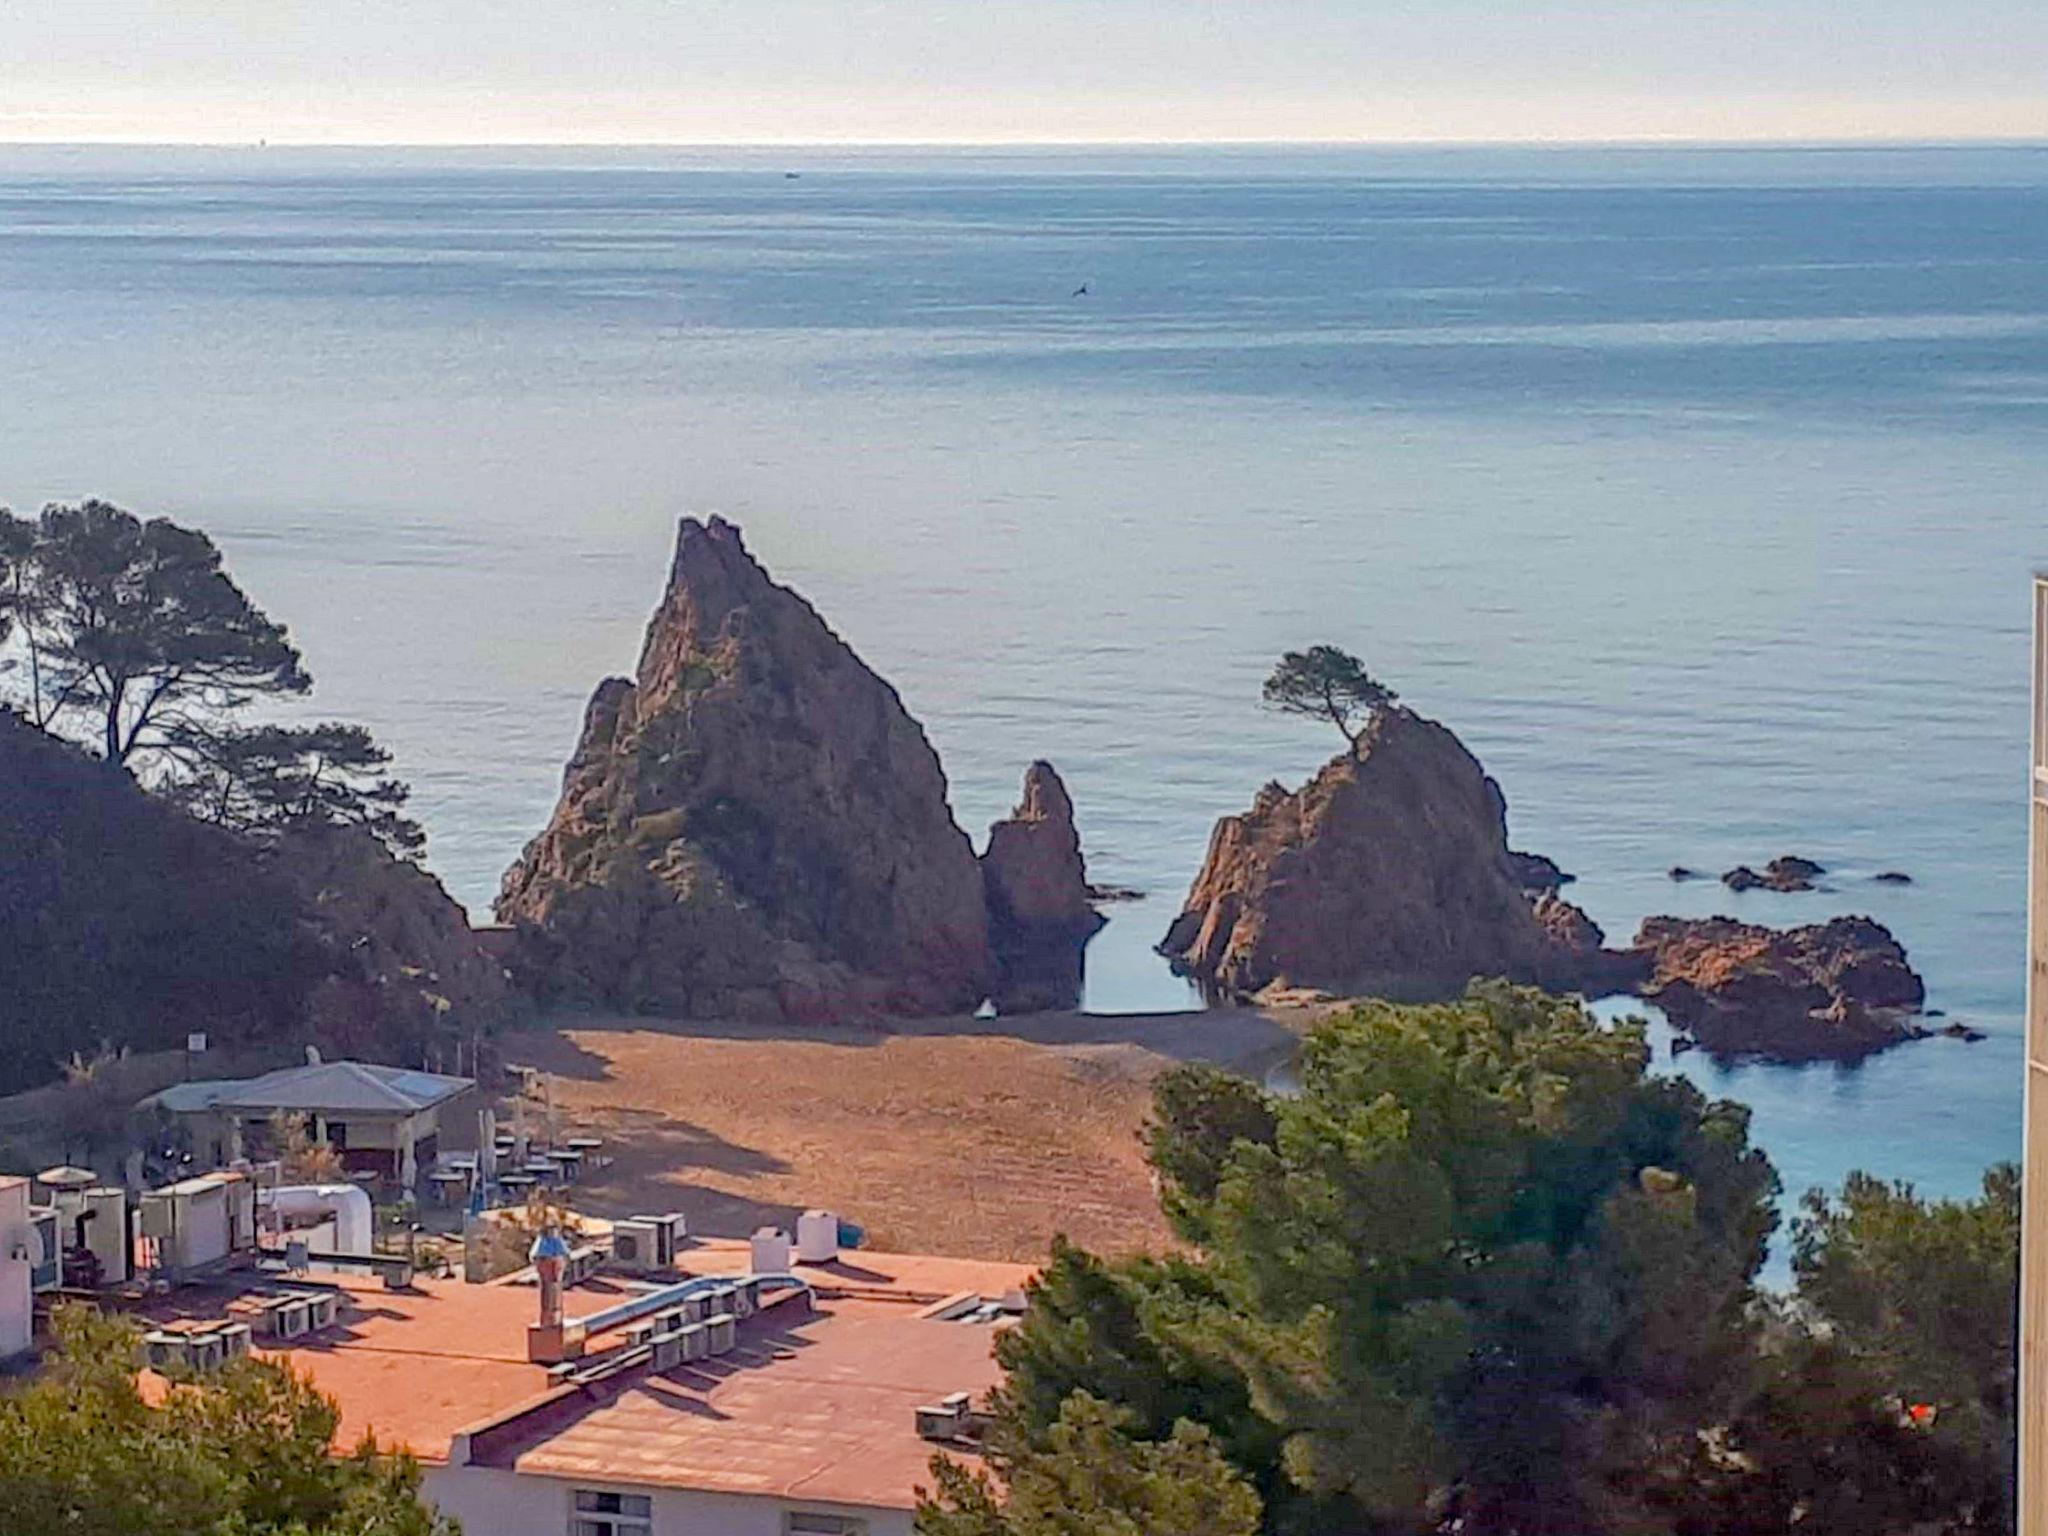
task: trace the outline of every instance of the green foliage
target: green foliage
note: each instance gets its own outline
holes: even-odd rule
[[[1317,645],[1304,652],[1285,652],[1263,686],[1262,697],[1267,706],[1289,713],[1331,721],[1354,746],[1363,727],[1357,723],[1396,701],[1399,695],[1370,676],[1358,658],[1331,645]]]
[[[936,1494],[920,1499],[916,1528],[920,1536],[1251,1536],[1260,1529],[1260,1501],[1252,1489],[1219,1452],[1209,1432],[1183,1418],[1158,1440],[1133,1437],[1134,1416],[1078,1391],[1064,1400],[1047,1430],[1044,1447],[994,1456],[1008,1493],[1000,1501],[986,1472],[971,1472],[944,1456],[933,1459]]]
[[[1300,1095],[1280,1099],[1207,1068],[1178,1068],[1159,1082],[1147,1143],[1166,1210],[1195,1256],[1107,1261],[1057,1243],[1022,1323],[1002,1338],[991,1444],[999,1459],[1102,1458],[1101,1446],[1063,1453],[1059,1425],[1076,1396],[1114,1406],[1118,1435],[1157,1446],[1193,1422],[1260,1498],[1267,1533],[1497,1536],[1778,1536],[1804,1530],[1891,1536],[2010,1532],[2019,1197],[2015,1172],[1993,1169],[1978,1201],[1927,1203],[1906,1189],[1854,1175],[1838,1200],[1810,1196],[1794,1242],[1799,1294],[1785,1301],[1753,1287],[1776,1216],[1777,1177],[1748,1139],[1748,1111],[1652,1073],[1640,1025],[1602,1026],[1578,1002],[1491,982],[1446,1005],[1364,1004],[1321,1025],[1305,1043]],[[929,1536],[1004,1536],[1015,1513],[957,1479]]]
[[[1794,1264],[1802,1300],[1826,1319],[1833,1343],[1867,1373],[1889,1401],[1933,1410],[1924,1434],[1948,1463],[1946,1516],[1990,1519],[2011,1509],[2011,1474],[2018,1399],[2018,1303],[2021,1197],[2019,1169],[2004,1163],[1985,1173],[1980,1197],[1967,1201],[1927,1201],[1905,1184],[1888,1184],[1860,1172],[1849,1175],[1838,1200],[1814,1191],[1795,1227]]]
[[[18,520],[11,519],[6,536],[22,596],[11,605],[27,656],[28,716],[52,727],[76,715],[90,723],[87,735],[108,762],[122,765],[165,746],[172,733],[209,730],[260,695],[304,694],[312,685],[285,630],[257,608],[225,572],[219,550],[205,534],[161,518],[146,521],[103,501],[88,501],[78,506],[51,505],[37,519],[33,541],[25,544]]]
[[[137,1341],[133,1326],[74,1305],[56,1313],[60,1350],[35,1382],[0,1401],[0,1488],[6,1489],[6,1528],[11,1536],[456,1536],[456,1528],[420,1504],[417,1466],[365,1444],[347,1458],[329,1454],[337,1417],[332,1403],[281,1365],[244,1360],[199,1383],[178,1384],[156,1407],[144,1400],[136,1383]]]
[[[358,826],[368,831],[397,856],[414,857],[423,849],[426,835],[418,823],[401,814],[411,792],[406,784],[383,773],[391,758],[362,725],[328,722],[304,727],[270,725],[252,728],[175,729],[166,735],[165,751],[176,765],[169,787],[174,798],[200,819],[260,837],[308,825]]]

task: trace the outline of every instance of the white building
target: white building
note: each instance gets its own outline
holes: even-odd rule
[[[2020,1536],[2048,1536],[2048,578],[2036,577],[2033,586],[2034,607],[2030,797],[2029,960],[2027,983],[2027,1046],[2024,1204],[2022,1250],[2020,1444]]]
[[[339,1450],[366,1433],[412,1451],[424,1465],[424,1494],[476,1536],[910,1536],[917,1493],[935,1451],[975,1452],[951,1439],[965,1408],[1000,1380],[991,1345],[1030,1270],[1013,1264],[856,1252],[743,1283],[759,1261],[748,1244],[713,1240],[688,1245],[674,1281],[586,1274],[562,1293],[562,1320],[544,1327],[541,1292],[532,1284],[419,1280],[402,1290],[348,1277],[329,1282],[343,1300],[335,1327],[286,1340],[256,1336],[257,1352],[282,1354],[340,1404]],[[262,1316],[263,1297],[193,1289],[150,1310],[158,1327],[204,1328],[211,1320]]]

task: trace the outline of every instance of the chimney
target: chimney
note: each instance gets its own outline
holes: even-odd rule
[[[528,1330],[529,1359],[535,1363],[554,1364],[581,1356],[583,1325],[564,1323],[564,1283],[570,1246],[557,1229],[550,1225],[535,1239],[529,1254],[537,1278],[539,1295],[539,1318]]]

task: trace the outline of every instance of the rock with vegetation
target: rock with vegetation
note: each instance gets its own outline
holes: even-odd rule
[[[1924,986],[1897,940],[1882,925],[1866,917],[1838,917],[1825,923],[1781,930],[1719,917],[1693,919],[1662,916],[1644,920],[1633,944],[1648,971],[1640,993],[1707,1049],[1722,1054],[1756,1054],[1777,1059],[1854,1058],[1927,1033],[1913,1018],[1925,1000]]]
[[[744,547],[738,528],[718,519],[683,519],[667,589],[648,629],[635,678],[606,680],[593,696],[554,816],[506,876],[496,911],[516,931],[512,966],[546,998],[643,1011],[832,1020],[883,1012],[927,1013],[974,1009],[990,992],[993,975],[981,868],[950,810],[939,758],[899,698],[796,592],[775,583]]]
[[[1025,773],[1022,798],[1009,816],[992,824],[981,862],[992,945],[999,973],[995,998],[999,1011],[1016,1012],[1075,1006],[1079,1001],[1084,947],[1103,924],[1087,875],[1070,797],[1054,766],[1037,760]]]
[[[390,1060],[417,1061],[428,1044],[496,1025],[513,1001],[502,970],[485,956],[459,908],[427,873],[390,853],[365,829],[304,824],[260,840],[199,821],[168,800],[147,793],[126,771],[0,711],[0,934],[0,1088],[13,1090],[53,1078],[73,1051],[177,1049],[196,1030],[223,1044],[275,1040]]]
[[[1563,986],[1578,984],[1586,957],[1557,938],[1570,925],[1559,911],[1541,921],[1524,888],[1529,856],[1509,854],[1502,792],[1450,730],[1401,706],[1381,706],[1348,748],[1297,792],[1269,783],[1247,812],[1220,820],[1188,899],[1160,946],[1178,968],[1221,994],[1249,995],[1271,986],[1413,998],[1456,995],[1473,976],[1502,976]]]

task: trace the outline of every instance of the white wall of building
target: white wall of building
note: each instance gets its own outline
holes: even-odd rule
[[[0,1360],[28,1351],[32,1341],[33,1310],[32,1275],[36,1256],[34,1235],[29,1222],[30,1184],[25,1178],[11,1177],[0,1180]],[[25,1258],[13,1258],[11,1248],[16,1242],[25,1243]]]
[[[566,1536],[573,1530],[573,1492],[579,1488],[646,1494],[652,1498],[652,1536],[786,1536],[788,1512],[801,1511],[854,1516],[868,1520],[868,1536],[912,1536],[913,1515],[907,1510],[865,1509],[833,1504],[682,1489],[640,1487],[628,1482],[544,1478],[492,1468],[438,1466],[424,1469],[423,1494],[445,1513],[459,1520],[468,1536]]]

